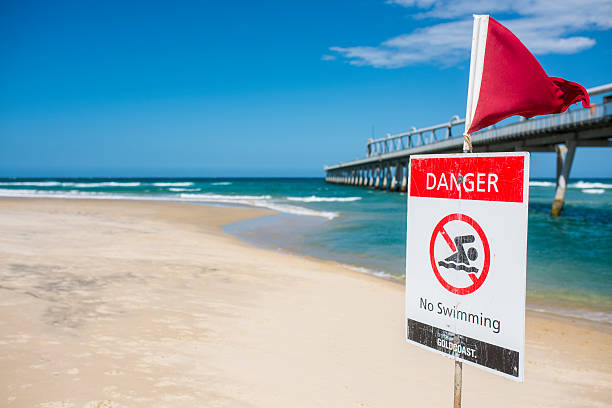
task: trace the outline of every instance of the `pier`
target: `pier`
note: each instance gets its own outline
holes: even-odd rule
[[[551,211],[552,216],[558,216],[563,208],[565,193],[575,153],[577,147],[612,147],[612,83],[587,89],[590,96],[604,95],[602,103],[594,104],[588,109],[572,107],[562,114],[540,116],[530,119],[522,118],[514,123],[494,125],[472,134],[473,152],[499,152],[518,151],[541,152],[556,152],[556,189]],[[465,119],[453,115],[448,122],[419,129],[413,128],[409,131],[367,141],[365,158],[324,167],[326,173],[325,182],[350,185],[393,191],[405,192],[407,188],[409,157],[414,154],[457,153],[462,152]]]

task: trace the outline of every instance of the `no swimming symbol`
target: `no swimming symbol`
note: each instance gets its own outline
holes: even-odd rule
[[[474,292],[483,284],[488,274],[490,262],[490,249],[486,235],[478,223],[473,219],[465,214],[455,213],[447,216],[440,220],[433,231],[430,242],[430,261],[435,276],[442,286],[452,293],[460,295],[466,295]]]

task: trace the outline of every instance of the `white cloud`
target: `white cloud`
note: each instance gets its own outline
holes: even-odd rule
[[[337,59],[338,58],[334,55],[333,55],[326,54],[321,56],[321,60],[325,61],[329,61]]]
[[[612,29],[612,0],[585,0],[578,2],[574,0],[513,0],[388,0],[387,3],[414,9],[413,18],[420,19],[452,20],[417,29],[412,32],[389,39],[376,46],[350,46],[346,47],[334,46],[329,48],[346,58],[351,65],[368,65],[384,68],[395,68],[424,63],[430,63],[442,65],[452,65],[469,59],[472,25],[471,14],[499,14],[510,18],[501,18],[500,22],[513,31],[530,50],[537,54],[573,54],[592,47],[596,44],[594,39],[583,35],[587,31]]]

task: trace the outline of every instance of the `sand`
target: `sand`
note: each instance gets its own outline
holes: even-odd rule
[[[19,407],[452,407],[453,361],[404,342],[403,286],[348,270],[334,263],[256,248],[222,232],[221,225],[267,213],[259,210],[169,203],[90,200],[1,199],[0,210],[0,406]],[[612,405],[612,333],[608,326],[532,313],[527,315],[525,383],[518,383],[464,365],[464,407],[576,407],[596,407]]]

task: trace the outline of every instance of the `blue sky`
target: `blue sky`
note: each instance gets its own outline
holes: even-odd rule
[[[365,140],[374,132],[376,136],[444,122],[456,114],[464,117],[472,12],[489,12],[512,30],[532,49],[548,74],[581,83],[587,88],[612,81],[612,0],[586,0],[580,8],[565,0],[555,2],[489,1],[484,9],[479,1],[384,0],[279,2],[98,2],[84,1],[3,1],[0,10],[0,176],[323,176],[322,166],[365,156]],[[612,176],[612,149],[580,149],[577,153],[572,176]],[[540,177],[554,177],[554,155],[534,154],[531,174]]]

